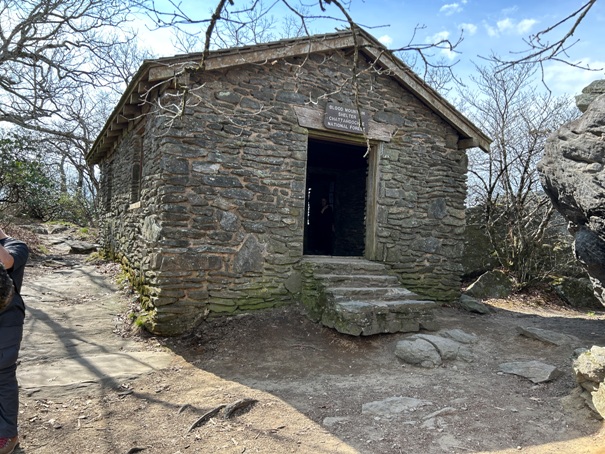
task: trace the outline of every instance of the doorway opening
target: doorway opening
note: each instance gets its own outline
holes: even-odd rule
[[[308,143],[304,243],[303,251],[305,255],[363,256],[365,247],[365,230],[368,166],[367,146],[355,145],[310,138]]]

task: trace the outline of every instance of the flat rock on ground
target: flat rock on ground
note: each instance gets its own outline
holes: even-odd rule
[[[124,309],[122,296],[115,285],[98,271],[97,266],[81,264],[38,275],[34,281],[26,280],[21,293],[28,306],[28,314],[24,328],[24,339],[22,345],[18,375],[21,388],[30,395],[45,389],[45,394],[55,395],[72,389],[88,386],[97,386],[104,383],[115,386],[122,380],[132,378],[170,366],[175,357],[163,349],[149,349],[147,345],[110,334],[115,328],[114,318]]]

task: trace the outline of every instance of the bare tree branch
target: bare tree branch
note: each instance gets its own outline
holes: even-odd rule
[[[504,59],[497,57],[492,57],[489,59],[497,62],[500,70],[506,70],[512,66],[521,64],[534,65],[538,64],[542,73],[542,80],[544,81],[544,72],[543,63],[550,61],[556,61],[570,66],[592,71],[600,71],[604,68],[592,68],[587,64],[585,64],[580,61],[570,61],[570,57],[568,53],[569,49],[579,42],[577,39],[572,41],[574,35],[596,2],[598,0],[588,0],[587,2],[556,23],[530,36],[524,40],[528,48],[524,51],[512,53],[520,56],[516,58]],[[563,30],[563,34],[553,40],[550,39],[553,33],[556,33]]]
[[[480,152],[470,152],[469,196],[476,208],[482,211],[481,219],[500,264],[512,273],[521,287],[542,278],[550,271],[538,255],[550,225],[553,211],[539,181],[536,165],[542,155],[546,138],[574,114],[575,110],[569,99],[552,97],[549,93],[538,93],[531,80],[538,66],[521,65],[502,70],[493,62],[489,67],[476,67],[477,77],[473,78],[478,90],[473,92],[462,91],[461,95],[472,108],[468,115],[493,138],[490,155]]]

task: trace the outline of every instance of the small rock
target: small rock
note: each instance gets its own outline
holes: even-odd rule
[[[459,355],[465,357],[470,357],[470,350],[462,344],[454,340],[434,335],[421,334],[417,334],[409,338],[412,339],[422,339],[434,345],[440,355],[442,360],[453,360],[457,359]]]
[[[45,228],[47,228],[47,233],[50,234],[55,234],[65,232],[69,230],[69,227],[64,225],[49,225]]]
[[[469,344],[476,343],[478,339],[476,335],[467,333],[462,330],[458,329],[451,329],[453,330],[448,330],[438,333],[444,336],[464,344]]]
[[[459,307],[469,312],[474,313],[483,314],[487,314],[491,313],[491,309],[489,307],[478,300],[470,296],[463,294],[459,300]]]
[[[49,233],[47,228],[43,225],[33,225],[31,226],[24,226],[22,227],[28,230],[29,230],[34,233],[40,235],[46,235]]]
[[[391,397],[383,400],[370,402],[362,405],[362,414],[369,414],[383,416],[392,416],[411,411],[424,406],[432,405],[432,402],[408,397]]]
[[[521,376],[530,380],[534,383],[540,383],[550,381],[563,374],[554,366],[537,361],[520,361],[518,362],[514,362],[504,363],[499,365],[500,371],[510,374]]]
[[[340,423],[348,421],[350,419],[347,417],[327,417],[323,419],[323,423],[322,423],[324,427],[331,428],[335,426]]]
[[[400,341],[396,344],[395,353],[396,356],[407,363],[429,368],[437,366],[442,364],[441,356],[435,346],[431,343],[423,339],[415,338],[417,339],[404,340]]]
[[[524,327],[518,326],[517,329],[518,333],[523,336],[559,346],[579,343],[581,341],[576,337],[543,329],[531,327]]]
[[[605,347],[593,346],[591,349],[581,353],[573,363],[573,369],[576,381],[582,388],[592,393],[596,392],[605,382]],[[601,416],[605,417],[603,414]]]
[[[88,254],[94,252],[99,248],[99,244],[94,244],[81,241],[70,241],[66,242],[70,248],[70,253],[75,254]]]

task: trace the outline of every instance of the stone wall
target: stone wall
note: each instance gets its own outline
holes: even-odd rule
[[[292,105],[310,105],[323,109],[328,99],[352,106],[355,95],[349,83],[351,58],[337,51],[330,55],[315,55],[279,60],[263,65],[245,65],[190,77],[194,95],[184,116],[171,120],[158,111],[147,115],[143,141],[143,169],[140,205],[132,205],[132,145],[137,141],[134,128],[101,168],[110,184],[104,187],[105,196],[111,196],[104,225],[105,247],[125,263],[138,287],[144,292],[147,327],[160,334],[174,334],[185,331],[208,313],[230,313],[287,303],[298,296],[300,278],[298,268],[303,249],[306,154],[309,131],[300,127]],[[452,128],[387,76],[370,71],[361,75],[361,104],[375,121],[398,126],[392,140],[380,147],[377,216],[377,253],[371,259],[389,262],[413,291],[445,301],[459,296],[460,258],[463,246],[466,157],[464,151],[456,150],[457,137]]]
[[[400,132],[386,145],[380,161],[381,180],[379,198],[378,221],[379,252],[377,258],[391,264],[400,275],[404,284],[418,293],[442,301],[453,300],[459,296],[462,270],[460,262],[463,251],[463,238],[465,223],[465,210],[467,157],[464,151],[446,147],[446,136],[453,133],[448,126],[436,119],[434,115],[412,100],[405,99],[404,104],[407,108],[402,114]]]

